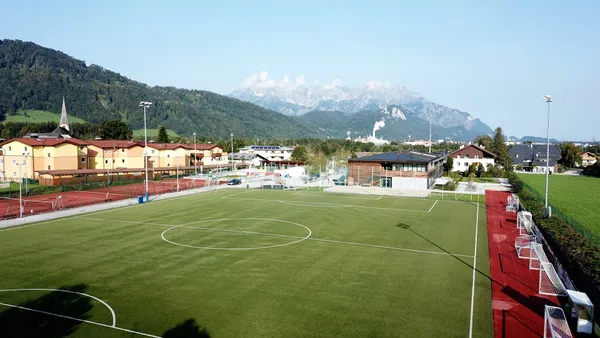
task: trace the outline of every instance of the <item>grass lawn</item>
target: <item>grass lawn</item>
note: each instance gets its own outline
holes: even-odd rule
[[[188,318],[207,330],[211,337],[466,337],[473,322],[473,337],[492,337],[493,333],[485,206],[459,201],[334,194],[311,191],[272,191],[233,188],[90,214],[0,231],[0,336],[27,336],[26,331],[42,326],[55,337],[133,337],[131,330],[157,336],[178,331],[174,337],[201,337],[185,331],[195,331]],[[6,304],[45,311],[44,315],[11,307]],[[473,258],[476,226],[478,230],[476,265]],[[82,323],[50,314],[84,319],[92,323]],[[14,289],[60,289],[64,291]]]
[[[600,194],[600,179],[598,178],[583,176],[559,175],[549,175],[549,203],[590,229],[600,235],[600,220],[598,217],[598,201]],[[545,190],[545,175],[539,174],[519,174],[519,178],[534,188],[542,196],[544,196]]]
[[[16,193],[20,192],[19,191],[19,182],[10,182],[10,187],[2,188],[0,188],[0,194],[11,192]],[[30,190],[37,187],[39,185],[35,184],[28,183],[27,186]],[[25,183],[23,183],[22,186],[22,191],[24,192],[26,187]]]
[[[147,136],[150,137],[157,137],[159,129],[147,129]],[[144,137],[144,129],[138,129],[133,131],[133,136],[136,137]],[[167,128],[167,133],[169,137],[175,137],[179,136],[175,131],[168,129]]]
[[[13,115],[7,116],[4,122],[28,122],[32,123],[51,122],[60,122],[60,113],[55,113],[47,111],[35,110],[21,110]],[[70,123],[86,123],[83,119],[70,115],[68,118]],[[27,116],[24,115],[27,114]]]

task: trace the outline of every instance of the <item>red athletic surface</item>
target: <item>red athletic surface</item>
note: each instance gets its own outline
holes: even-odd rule
[[[543,337],[544,317],[544,305],[550,305],[559,306],[556,297],[538,295],[539,272],[535,270],[530,270],[527,259],[518,258],[514,246],[515,239],[519,234],[516,224],[516,213],[505,212],[505,206],[509,192],[489,191],[486,191],[488,236],[491,275],[492,281],[492,302],[495,338],[512,337],[526,338],[533,337]]]
[[[24,215],[36,214],[55,211],[61,209],[77,207],[126,199],[134,198],[145,195],[145,183],[137,183],[126,185],[82,191],[73,191],[23,197]],[[17,194],[17,198],[5,199],[0,199],[0,219],[5,219],[19,217],[19,200]],[[165,193],[177,191],[177,183],[176,179],[169,179],[156,182],[153,181],[149,182],[149,195],[153,196]],[[179,183],[179,191],[184,190],[203,187],[206,181],[201,180],[193,180],[181,179]],[[62,196],[62,202],[59,208],[53,208],[53,202],[56,206],[58,196]],[[220,184],[226,183],[226,181],[221,181]]]

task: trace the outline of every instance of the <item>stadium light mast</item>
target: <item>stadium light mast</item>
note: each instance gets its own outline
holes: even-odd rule
[[[146,108],[149,108],[152,104],[151,102],[143,101],[142,100],[138,106],[143,107],[144,117],[144,156],[145,178],[145,194],[146,202],[149,202],[148,175],[148,171],[147,146],[147,136],[146,113]]]
[[[432,134],[432,124],[430,120],[429,122],[429,153],[431,153]]]
[[[233,175],[234,169],[234,160],[233,143],[233,133],[230,133],[231,141],[231,155],[232,173]]]
[[[550,115],[550,105],[553,101],[549,95],[545,95],[544,97],[546,101],[548,109],[547,110],[547,145],[546,164],[545,191],[545,209],[548,217],[550,214],[548,203],[549,169],[549,137]]]

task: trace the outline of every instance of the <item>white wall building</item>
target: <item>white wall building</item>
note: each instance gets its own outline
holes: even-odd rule
[[[239,154],[252,154],[259,155],[264,158],[270,161],[288,161],[291,159],[291,155],[294,149],[290,147],[278,146],[262,146],[252,145],[239,149]]]
[[[489,164],[494,165],[495,163],[496,155],[490,152],[482,147],[471,144],[472,145],[463,146],[459,149],[449,154],[448,157],[453,157],[453,164],[452,171],[461,172],[468,171],[469,167],[474,164],[474,165],[479,166],[481,163],[486,170]]]

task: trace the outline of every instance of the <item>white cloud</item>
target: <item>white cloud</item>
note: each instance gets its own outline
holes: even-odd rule
[[[305,76],[303,75],[301,75],[296,78],[296,85],[303,85],[305,81]]]
[[[261,71],[260,74],[260,81],[262,82],[266,81],[268,77],[268,73],[265,71]]]
[[[283,79],[283,83],[286,84],[290,83],[289,82],[289,77],[286,75],[284,75]]]

